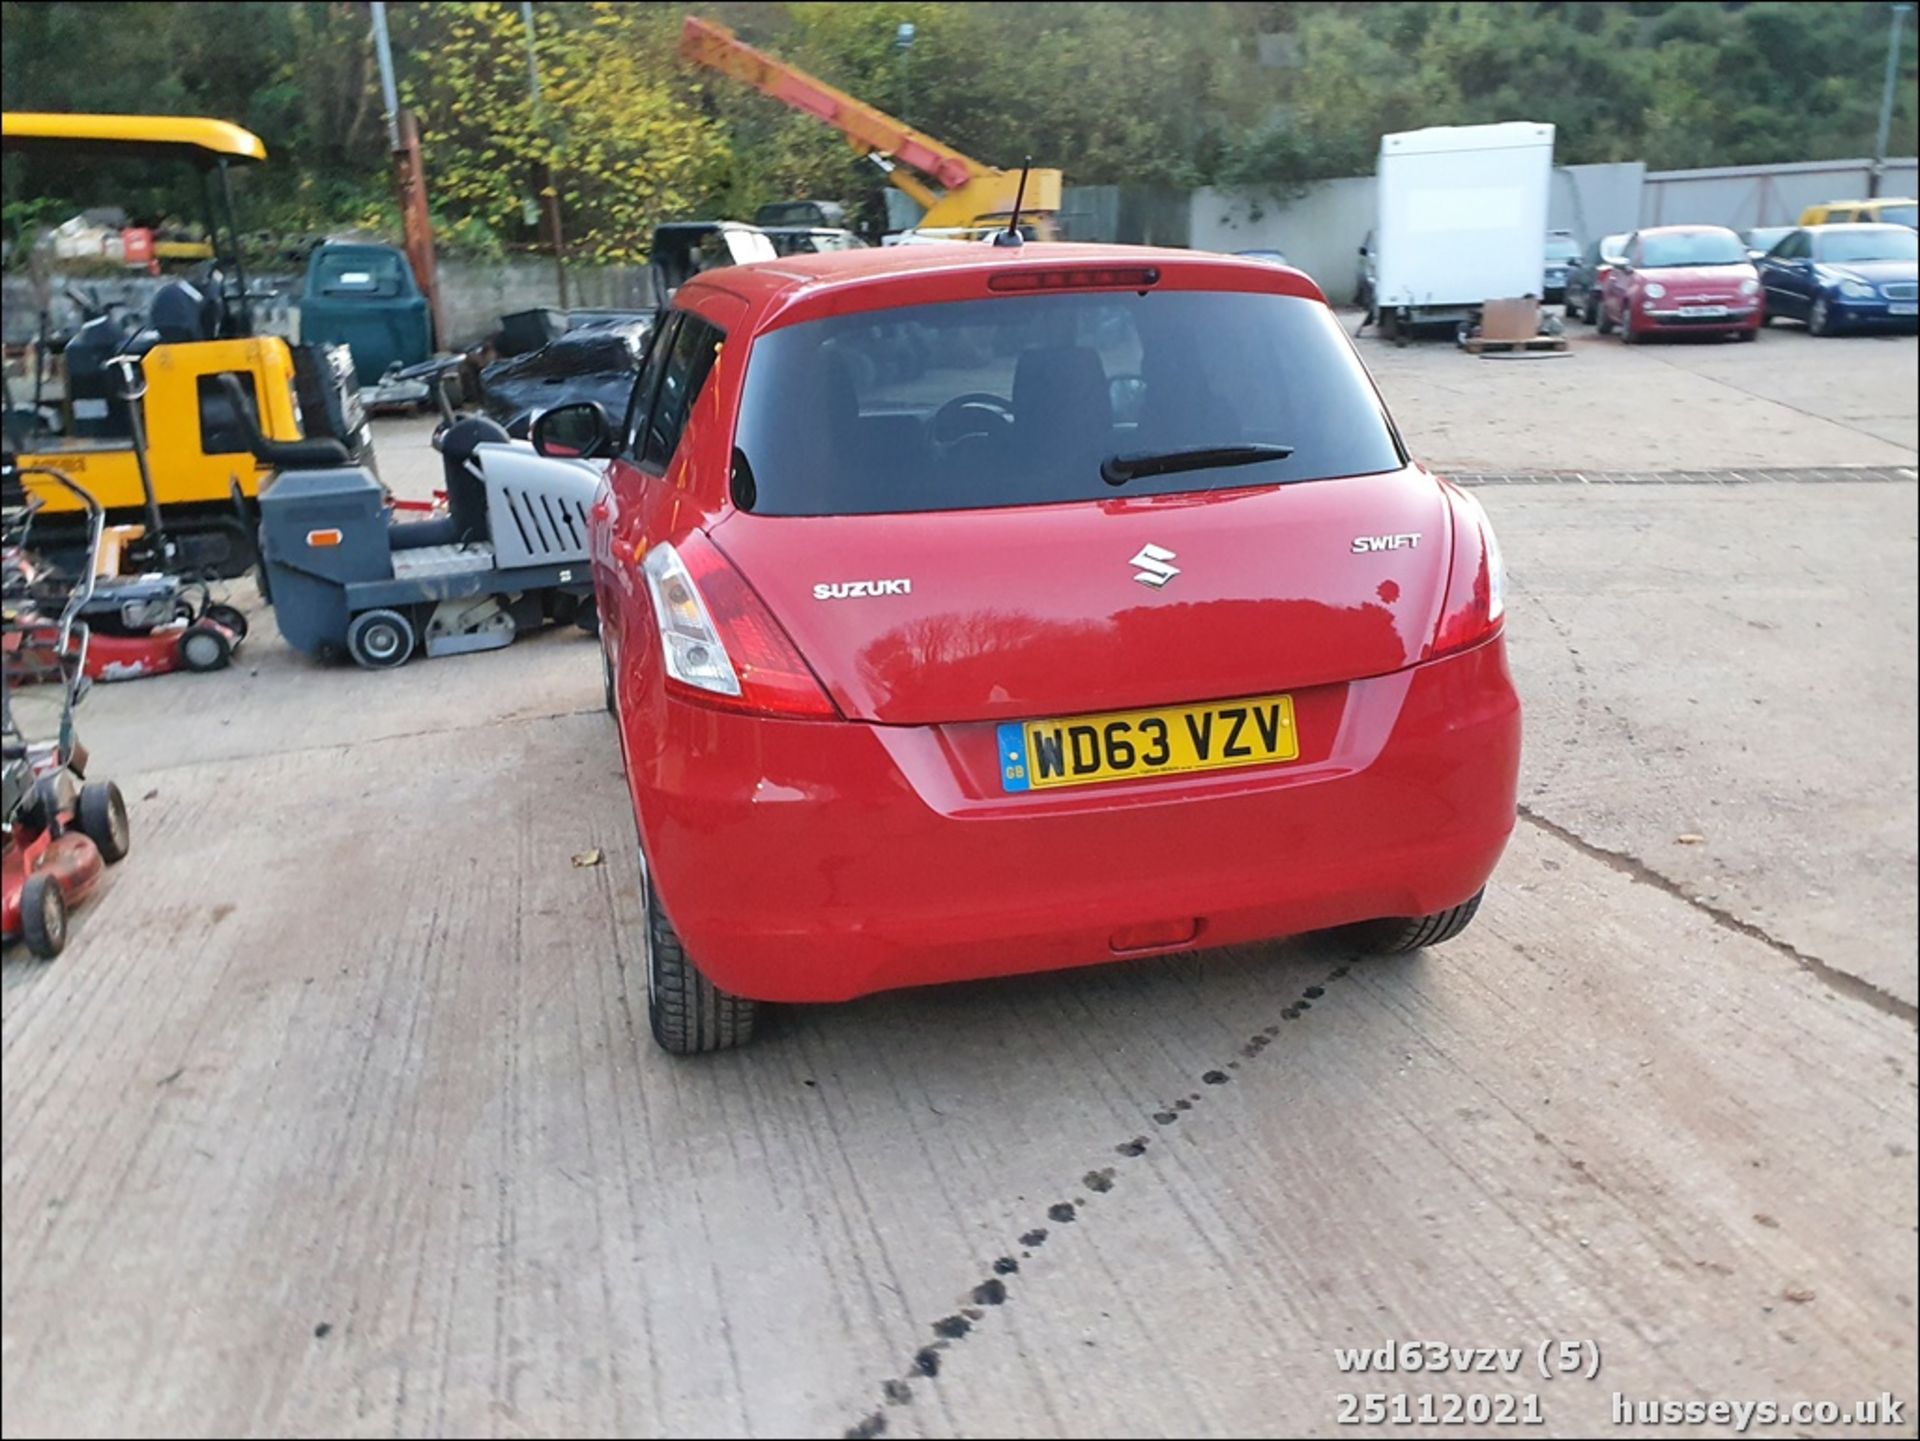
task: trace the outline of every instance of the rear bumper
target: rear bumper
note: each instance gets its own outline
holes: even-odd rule
[[[657,894],[698,966],[723,990],[768,1001],[833,1001],[896,987],[1077,966],[1137,954],[1287,935],[1369,918],[1425,914],[1465,901],[1488,880],[1513,826],[1521,723],[1500,637],[1454,657],[1338,688],[1336,735],[1312,763],[1009,796],[973,784],[979,761],[994,766],[993,726],[924,727],[769,721],[715,711],[662,696],[626,696],[623,737],[643,840]]]

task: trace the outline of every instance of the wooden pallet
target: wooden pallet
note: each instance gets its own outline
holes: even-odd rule
[[[1479,336],[1469,337],[1459,342],[1461,348],[1475,354],[1494,352],[1530,351],[1537,352],[1562,352],[1568,350],[1568,340],[1563,336],[1536,335],[1530,338],[1518,340],[1494,339]]]

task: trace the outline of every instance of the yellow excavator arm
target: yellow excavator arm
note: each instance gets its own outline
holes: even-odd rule
[[[886,164],[890,181],[925,208],[921,225],[927,229],[980,227],[1006,221],[1013,211],[1021,174],[988,166],[821,81],[738,40],[727,27],[689,15],[683,25],[680,52],[689,62],[730,75],[773,99],[816,118],[840,131],[857,154],[878,156]],[[1030,172],[1020,210],[1046,233],[1061,205],[1061,171],[1035,168]]]

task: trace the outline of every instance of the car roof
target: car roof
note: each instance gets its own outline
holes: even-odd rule
[[[1037,242],[1019,247],[1001,247],[982,242],[953,241],[790,256],[716,269],[691,278],[683,289],[718,287],[750,302],[769,303],[794,292],[847,291],[918,276],[1096,265],[1108,266],[1145,264],[1188,271],[1209,267],[1273,274],[1283,269],[1213,252],[1140,246]]]
[[[1911,227],[1891,222],[1847,222],[1847,223],[1800,227],[1809,231],[1824,234],[1855,232],[1881,232],[1894,231],[1911,232]]]
[[[831,314],[887,310],[988,296],[992,278],[1011,272],[1149,266],[1159,272],[1156,288],[1167,291],[1208,290],[1282,294],[1324,304],[1324,296],[1311,278],[1292,265],[1194,250],[1119,245],[1036,242],[1017,247],[958,241],[785,256],[712,269],[691,277],[674,293],[673,308],[702,315],[728,329],[743,321],[748,335]],[[724,323],[717,318],[743,301],[746,313]],[[1088,293],[1133,289],[1124,284],[1091,286]]]
[[[1643,236],[1712,233],[1719,232],[1732,234],[1730,228],[1722,225],[1695,223],[1642,227],[1636,233]]]

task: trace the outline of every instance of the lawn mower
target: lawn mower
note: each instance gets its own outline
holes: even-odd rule
[[[30,742],[14,718],[15,685],[0,688],[0,939],[21,939],[33,954],[46,959],[58,955],[66,945],[69,911],[83,902],[97,884],[105,865],[121,860],[129,849],[130,831],[123,796],[112,782],[86,780],[87,754],[75,735],[73,713],[85,690],[89,630],[81,616],[90,586],[91,576],[74,587],[46,639],[38,634],[48,626],[37,615],[23,628],[15,623],[11,579],[2,593],[5,607],[0,633],[11,668],[18,637],[35,636],[27,652],[36,663],[50,665],[62,689],[58,735],[51,741]],[[32,506],[15,503],[17,470],[9,456],[0,471],[6,483],[6,503],[0,510],[7,536],[29,524]],[[95,536],[100,530],[101,508],[88,497]]]
[[[113,681],[163,674],[176,670],[208,671],[224,668],[248,631],[246,616],[236,608],[214,600],[207,584],[156,571],[127,576],[95,574],[104,540],[103,511],[95,498],[61,470],[9,463],[5,475],[11,524],[0,547],[0,570],[4,570],[9,630],[3,665],[9,685],[58,678],[64,644],[58,618],[73,604],[89,636],[81,660],[83,679]],[[32,529],[50,493],[85,497],[89,519],[84,553],[70,562],[86,574],[77,577],[47,563],[33,544]]]
[[[402,521],[380,480],[332,441],[280,443],[252,432],[253,454],[280,471],[261,494],[261,589],[273,605],[281,633],[295,648],[324,659],[347,655],[370,670],[398,667],[420,649],[432,657],[505,647],[520,633],[551,623],[573,623],[591,632],[596,622],[587,552],[588,515],[600,477],[588,463],[562,473],[490,419],[470,415],[444,426],[435,436],[445,476],[446,515]],[[242,421],[250,414],[243,395],[231,396]]]

